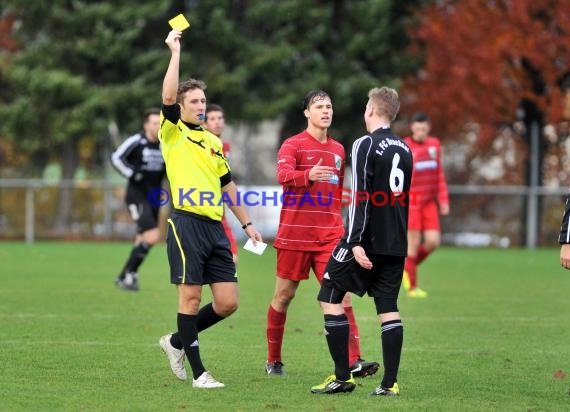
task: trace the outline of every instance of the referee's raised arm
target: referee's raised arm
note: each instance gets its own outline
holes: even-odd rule
[[[171,30],[169,33],[165,41],[171,52],[171,56],[167,70],[163,81],[162,98],[162,103],[165,105],[174,105],[177,101],[177,92],[179,80],[179,70],[181,46],[180,41],[182,32],[178,30]]]

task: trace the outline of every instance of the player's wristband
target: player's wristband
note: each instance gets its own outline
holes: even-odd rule
[[[248,228],[246,227],[252,225],[254,224],[252,222],[249,222],[245,223],[243,226],[242,224],[242,229],[246,230],[244,229]]]

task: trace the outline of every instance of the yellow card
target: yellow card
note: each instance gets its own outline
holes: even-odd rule
[[[190,23],[187,20],[183,14],[180,14],[169,20],[169,24],[174,30],[178,30],[182,31],[190,27]]]

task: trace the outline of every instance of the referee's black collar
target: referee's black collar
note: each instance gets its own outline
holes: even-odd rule
[[[183,123],[191,130],[199,131],[203,131],[204,130],[201,125],[194,124],[192,123],[186,122],[182,120]]]

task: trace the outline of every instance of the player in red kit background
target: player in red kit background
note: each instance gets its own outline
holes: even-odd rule
[[[314,90],[307,95],[303,103],[304,114],[307,119],[307,129],[301,133],[286,139],[278,151],[277,176],[279,183],[283,186],[284,198],[281,210],[279,226],[274,243],[277,253],[277,275],[274,295],[268,310],[267,324],[268,355],[265,372],[271,376],[283,376],[285,372],[283,366],[281,352],[285,327],[287,309],[294,296],[300,281],[308,279],[311,268],[321,283],[324,270],[332,251],[344,233],[339,192],[343,187],[345,160],[344,147],[328,135],[327,131],[331,124],[333,115],[332,103],[328,94],[321,90]],[[343,303],[344,309],[350,324],[349,355],[352,375],[363,377],[375,373],[379,366],[377,362],[366,362],[360,358],[360,348],[358,330],[352,308],[349,293]]]
[[[230,160],[230,144],[222,139],[222,135],[225,128],[225,118],[223,109],[220,105],[214,104],[208,104],[206,110],[205,128],[222,140],[223,148],[223,154],[226,159]],[[238,249],[236,241],[232,231],[226,219],[224,211],[224,215],[222,219],[222,224],[227,237],[230,242],[231,250],[233,257],[234,263],[238,263]]]
[[[410,127],[413,135],[404,139],[413,152],[413,172],[410,192],[412,197],[409,208],[408,239],[408,255],[406,261],[403,282],[409,297],[426,298],[428,293],[418,287],[417,267],[440,245],[441,237],[439,214],[446,216],[449,212],[449,199],[447,186],[441,161],[441,147],[439,139],[428,135],[430,131],[430,118],[424,113],[416,113],[412,119]]]

